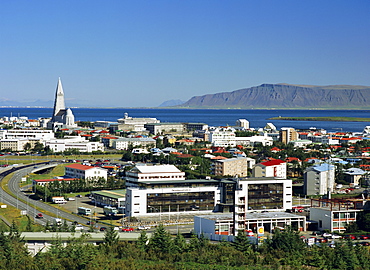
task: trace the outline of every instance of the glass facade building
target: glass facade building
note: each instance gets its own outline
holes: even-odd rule
[[[215,200],[213,191],[207,192],[187,192],[165,193],[147,193],[147,213],[161,213],[176,212],[193,211],[212,210],[214,206],[214,200]]]
[[[273,183],[269,184],[249,184],[248,189],[248,210],[276,209],[283,209],[283,200],[284,194],[283,189],[284,187],[282,183]]]

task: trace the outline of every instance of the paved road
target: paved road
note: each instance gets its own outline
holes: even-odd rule
[[[55,207],[52,206],[41,201],[32,200],[26,195],[22,192],[19,186],[22,177],[30,173],[34,169],[32,165],[31,167],[16,170],[11,178],[8,183],[8,187],[10,191],[14,196],[7,194],[4,190],[0,189],[0,201],[6,204],[12,205],[21,211],[26,211],[30,217],[33,217],[36,222],[44,226],[48,220],[50,225],[54,222],[55,218],[60,218],[66,220],[72,221],[76,221],[82,225],[86,224],[87,220],[78,216],[64,212]],[[37,213],[43,213],[44,219],[36,219],[35,217]],[[51,215],[47,215],[46,212],[52,213]]]

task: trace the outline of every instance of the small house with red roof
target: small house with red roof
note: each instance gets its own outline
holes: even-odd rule
[[[72,164],[65,167],[65,177],[68,178],[89,179],[95,179],[102,178],[107,179],[107,170],[102,168],[98,167],[89,166],[76,163]]]
[[[286,163],[285,161],[278,159],[274,159],[276,160],[272,160],[259,163],[254,166],[252,170],[252,176],[255,177],[273,177],[286,179],[287,172],[287,168]]]

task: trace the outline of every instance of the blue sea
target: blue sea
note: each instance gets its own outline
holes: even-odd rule
[[[284,117],[294,116],[299,117],[342,116],[351,117],[370,118],[370,110],[245,110],[223,109],[176,109],[144,108],[114,108],[110,109],[102,108],[72,108],[76,121],[97,121],[99,120],[116,122],[118,119],[123,117],[126,112],[132,117],[150,117],[159,119],[162,122],[180,122],[205,123],[211,126],[218,126],[235,125],[236,119],[247,119],[250,123],[250,127],[255,128],[265,127],[266,123],[271,122],[279,129],[282,127],[293,127],[297,129],[307,129],[312,127],[323,128],[330,132],[342,131],[357,132],[361,132],[366,125],[370,125],[370,122],[341,122],[319,121],[297,121],[269,120],[269,118],[281,116]],[[52,108],[0,108],[0,116],[25,116],[31,119],[35,119],[43,117],[51,117],[52,112]]]

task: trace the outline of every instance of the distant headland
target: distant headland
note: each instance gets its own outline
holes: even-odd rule
[[[186,102],[176,107],[185,108],[204,108],[243,109],[336,109],[370,109],[370,86],[344,85],[315,86],[309,85],[274,84],[262,84],[262,85],[230,92],[225,92],[193,97]]]
[[[268,119],[271,120],[282,120],[301,121],[328,121],[347,122],[370,122],[370,118],[366,118],[350,117],[284,117],[278,116],[280,117],[273,117]]]

